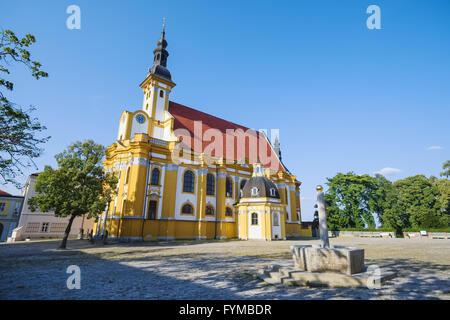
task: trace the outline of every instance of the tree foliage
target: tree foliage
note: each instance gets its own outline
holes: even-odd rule
[[[446,218],[442,213],[438,199],[439,195],[439,191],[433,180],[422,175],[417,175],[398,180],[394,184],[397,199],[392,209],[392,213],[400,217],[402,228],[435,228],[445,226]]]
[[[329,188],[325,196],[325,200],[327,204],[327,221],[331,230],[335,230],[340,227],[353,228],[375,227],[375,222],[373,213],[377,205],[376,200],[376,195],[377,187],[375,178],[368,175],[357,175],[352,172],[345,174],[339,173],[332,178],[327,178]]]
[[[338,173],[334,178],[328,178],[328,189],[325,196],[327,207],[328,225],[331,230],[338,230],[352,228],[371,228],[375,227],[374,217],[377,217],[383,228],[395,229],[398,233],[407,228],[447,228],[450,221],[450,180],[432,177],[428,178],[422,175],[411,176],[392,183],[383,176],[378,174],[374,177],[367,175],[356,175],[351,172],[346,174]]]
[[[14,63],[22,64],[30,71],[32,76],[37,79],[49,76],[46,72],[42,71],[40,63],[31,59],[31,55],[28,48],[36,41],[34,35],[28,34],[20,40],[11,30],[0,31],[0,144],[0,180],[3,184],[12,183],[19,187],[19,185],[15,179],[18,174],[23,174],[22,169],[34,165],[33,159],[40,156],[43,150],[38,146],[48,141],[49,137],[39,138],[35,134],[47,129],[40,124],[36,118],[31,117],[31,112],[36,108],[30,107],[27,111],[23,109],[9,100],[1,89],[5,89],[12,92],[14,88],[14,83],[10,80],[6,79],[10,74],[9,66]]]
[[[101,161],[105,154],[105,148],[91,140],[83,142],[77,142],[71,145],[63,152],[55,156],[58,166],[57,170],[47,165],[43,172],[39,174],[35,184],[35,188],[37,195],[29,200],[28,205],[33,212],[38,208],[43,212],[54,211],[56,216],[63,217],[69,216],[70,220],[64,236],[61,248],[65,248],[68,235],[69,235],[72,222],[75,217],[87,214],[88,218],[92,217],[97,218],[105,208],[110,201],[112,196],[112,190],[115,190],[116,179],[112,174],[106,173],[101,165]]]
[[[440,175],[441,177],[446,176],[444,177],[449,178],[450,176],[450,160],[448,160],[443,164],[442,169],[445,170],[441,172]]]

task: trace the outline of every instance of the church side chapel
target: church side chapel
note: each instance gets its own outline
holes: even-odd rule
[[[169,97],[175,84],[167,67],[168,54],[164,27],[154,52],[153,66],[149,70],[145,79],[140,85],[143,91],[143,108],[134,112],[124,111],[120,117],[117,141],[107,148],[106,159],[103,163],[107,171],[115,174],[118,180],[113,199],[94,227],[95,234],[101,236],[107,234],[109,238],[125,241],[138,240],[209,239],[256,239],[275,240],[290,237],[312,237],[310,226],[302,229],[300,203],[300,182],[282,163],[278,138],[271,144],[266,135],[260,132],[247,136],[241,143],[229,130],[246,132],[250,129],[171,101]],[[204,134],[213,130],[220,133],[221,148],[211,148],[211,139],[204,139],[202,135],[195,134],[199,131]],[[260,161],[262,155],[271,161]],[[257,147],[252,149],[251,139]]]

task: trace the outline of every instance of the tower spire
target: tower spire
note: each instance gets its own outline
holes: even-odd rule
[[[280,142],[279,144],[279,141],[278,136],[275,137],[274,146],[274,150],[279,158],[281,162],[282,157],[281,156]]]
[[[147,73],[155,75],[161,78],[172,82],[170,72],[167,68],[167,57],[170,55],[166,49],[167,45],[167,41],[165,39],[165,24],[166,18],[163,18],[163,23],[161,35],[160,39],[157,42],[157,48],[153,50],[154,55],[154,59],[152,68]]]

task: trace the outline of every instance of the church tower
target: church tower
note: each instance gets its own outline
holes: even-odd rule
[[[164,23],[160,38],[157,42],[157,46],[154,50],[153,66],[148,70],[146,78],[140,85],[143,90],[144,97],[143,100],[143,110],[149,119],[148,132],[148,136],[167,141],[172,141],[175,139],[171,134],[171,126],[173,118],[168,111],[170,93],[175,84],[172,80],[170,72],[167,68],[167,59],[169,55],[168,51],[166,50],[167,42],[165,39],[165,25]]]

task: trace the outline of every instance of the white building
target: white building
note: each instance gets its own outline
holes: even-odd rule
[[[38,173],[30,175],[25,186],[22,190],[22,195],[24,198],[24,202],[18,225],[13,234],[14,240],[24,240],[27,238],[33,239],[48,238],[62,238],[68,223],[69,217],[62,218],[55,216],[54,212],[41,212],[37,210],[33,212],[28,208],[28,200],[36,195],[35,187],[35,183]],[[93,219],[88,219],[84,217],[76,217],[73,222],[69,237],[74,238],[78,236],[81,227],[85,233],[93,229]]]

